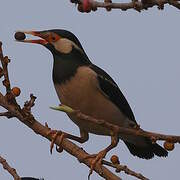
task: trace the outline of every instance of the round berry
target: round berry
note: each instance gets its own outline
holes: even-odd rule
[[[89,13],[92,9],[92,5],[90,1],[88,0],[83,0],[83,5],[82,3],[83,9],[83,11],[87,13]]]
[[[168,151],[172,151],[173,150],[175,146],[174,147],[174,143],[166,141],[165,140],[163,147],[164,145],[164,148]]]
[[[113,164],[120,164],[118,156],[114,155],[112,155],[111,159],[110,159]]]
[[[12,93],[15,97],[19,96],[21,92],[20,88],[16,87],[13,87],[11,91]]]
[[[26,37],[26,35],[22,32],[16,32],[14,36],[16,40],[24,40]]]

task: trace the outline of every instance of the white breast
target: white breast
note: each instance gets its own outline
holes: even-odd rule
[[[79,110],[83,113],[94,117],[97,118],[103,119],[114,124],[125,126],[127,125],[128,121],[127,119],[121,112],[101,91],[98,84],[97,79],[96,80],[97,75],[94,71],[87,67],[79,67],[74,77],[62,84],[61,85],[55,84],[55,88],[61,103],[71,107],[74,109]],[[97,134],[108,135],[111,133],[106,129],[101,127],[97,127],[97,125],[96,125],[79,120],[72,117],[70,117],[78,126],[84,129],[89,132],[90,132]]]

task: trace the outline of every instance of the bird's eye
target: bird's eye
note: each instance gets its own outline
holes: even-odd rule
[[[48,40],[49,38],[49,42],[55,43],[56,42],[61,38],[56,34],[54,33],[50,33],[49,36]]]
[[[54,36],[52,36],[52,40],[53,42],[56,41],[56,37]]]

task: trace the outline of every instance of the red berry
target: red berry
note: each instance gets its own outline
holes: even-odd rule
[[[89,0],[83,0],[83,8],[84,12],[88,12],[87,13],[91,11],[92,7],[91,8],[91,4]]]
[[[20,88],[16,87],[13,87],[11,91],[12,93],[15,97],[19,96],[21,92]]]

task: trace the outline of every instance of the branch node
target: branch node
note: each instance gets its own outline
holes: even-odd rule
[[[132,1],[134,9],[139,12],[141,12],[141,7],[139,5],[137,0],[134,0]]]
[[[106,8],[107,11],[111,11],[112,8],[111,7],[112,0],[104,0],[106,7]]]
[[[32,94],[30,94],[30,100],[25,102],[24,105],[24,106],[23,110],[27,112],[27,113],[31,113],[31,110],[32,108],[35,104],[36,97]]]

